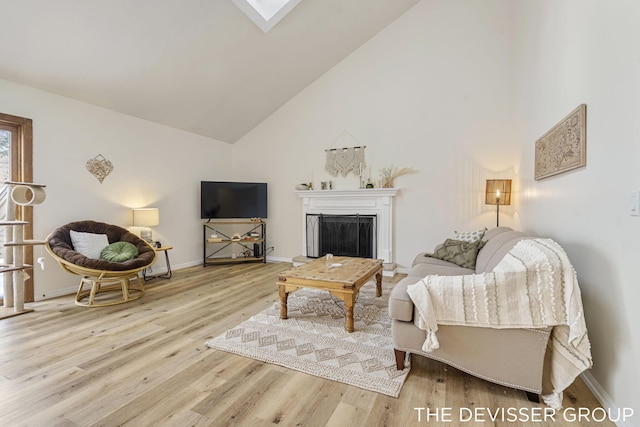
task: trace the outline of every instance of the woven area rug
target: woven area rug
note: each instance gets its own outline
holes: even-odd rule
[[[206,343],[210,347],[293,369],[323,378],[348,384],[394,397],[398,396],[409,371],[409,363],[402,372],[396,369],[391,336],[391,321],[388,315],[388,299],[391,286],[383,286],[383,296],[375,298],[375,283],[369,282],[361,288],[354,309],[355,330],[352,334],[345,331],[345,315],[343,302],[323,290],[302,289],[290,294],[288,300],[288,319],[283,320],[279,318],[280,302]]]

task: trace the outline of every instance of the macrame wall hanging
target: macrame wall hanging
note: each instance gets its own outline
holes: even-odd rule
[[[326,164],[325,168],[334,178],[340,174],[344,177],[350,172],[351,172],[360,177],[364,171],[366,166],[365,159],[365,146],[361,146],[357,147],[349,147],[334,149],[326,149]]]

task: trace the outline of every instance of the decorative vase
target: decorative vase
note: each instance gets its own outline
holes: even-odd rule
[[[382,182],[382,187],[385,188],[393,188],[394,186],[394,179],[391,177],[383,177]]]

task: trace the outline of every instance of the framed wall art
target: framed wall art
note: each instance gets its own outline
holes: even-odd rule
[[[581,104],[568,115],[535,142],[535,181],[569,171],[576,168],[586,166],[586,104]]]

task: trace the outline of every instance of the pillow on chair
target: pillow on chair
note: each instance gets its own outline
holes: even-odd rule
[[[70,230],[70,236],[74,250],[88,258],[96,259],[100,259],[101,250],[110,244],[106,234],[101,234],[81,232],[77,232],[73,230]]]
[[[473,269],[475,268],[476,260],[479,251],[487,242],[478,239],[474,242],[467,242],[460,240],[447,239],[435,252],[432,257],[451,262],[462,267]]]
[[[483,238],[485,233],[488,229],[485,227],[479,230],[470,232],[463,232],[455,231],[455,240],[470,242],[474,242]]]
[[[100,258],[108,261],[115,262],[123,262],[137,257],[139,252],[136,246],[131,243],[127,242],[119,241],[121,242],[116,242],[109,245],[102,250],[100,254]]]

